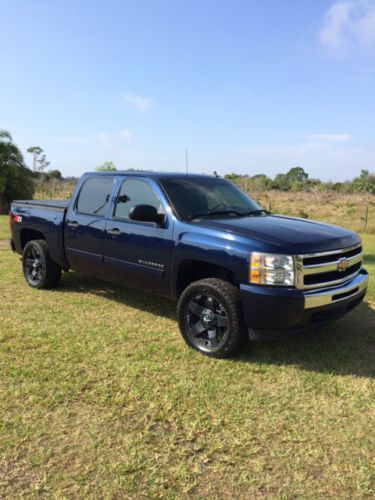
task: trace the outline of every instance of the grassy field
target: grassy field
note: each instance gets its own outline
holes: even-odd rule
[[[238,359],[223,361],[211,360],[187,348],[180,337],[176,323],[174,303],[73,273],[63,274],[61,287],[53,291],[35,291],[25,285],[21,273],[19,259],[7,249],[0,249],[0,497],[133,498],[153,497],[174,498],[361,498],[374,496],[375,440],[374,432],[375,362],[375,289],[373,280],[365,303],[339,322],[302,337],[272,343],[253,343]],[[367,266],[371,274],[375,273],[375,236],[364,236]],[[5,218],[0,219],[0,234],[4,234]]]

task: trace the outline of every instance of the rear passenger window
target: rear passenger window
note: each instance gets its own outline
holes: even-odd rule
[[[149,184],[141,180],[135,179],[128,179],[123,182],[117,200],[115,210],[115,217],[126,219],[129,219],[129,211],[137,205],[144,204],[154,206],[159,214],[165,214],[164,210],[157,196]]]
[[[103,177],[93,177],[86,180],[81,189],[76,206],[77,213],[78,212],[91,215],[104,216],[106,213],[107,208],[110,201],[110,197],[114,182],[114,178],[102,176]]]

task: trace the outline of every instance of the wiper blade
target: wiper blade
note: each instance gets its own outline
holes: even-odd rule
[[[262,214],[269,215],[272,213],[264,209],[260,209],[258,210],[254,210],[242,213],[241,215],[244,216],[250,216],[255,215],[253,216],[259,215],[264,215]]]
[[[254,210],[253,210],[245,212],[241,212],[234,210],[233,210],[227,209],[229,210],[215,211],[200,213],[195,214],[189,217],[188,220],[194,220],[202,217],[206,217],[220,215],[232,215],[236,217],[241,217],[261,215],[269,215],[272,213],[264,209]]]
[[[193,220],[202,217],[206,217],[218,215],[229,215],[231,214],[235,216],[243,216],[244,214],[235,210],[223,210],[221,211],[215,211],[200,213],[195,214],[191,216],[190,216],[188,220]]]

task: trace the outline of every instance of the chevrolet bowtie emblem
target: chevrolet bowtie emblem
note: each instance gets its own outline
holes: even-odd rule
[[[345,271],[348,268],[349,264],[349,262],[347,258],[345,257],[338,259],[337,270],[339,272]]]

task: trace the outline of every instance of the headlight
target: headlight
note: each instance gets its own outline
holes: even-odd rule
[[[294,260],[292,256],[276,254],[268,254],[257,252],[252,252],[250,260],[249,281],[253,284],[285,286],[294,286]]]

